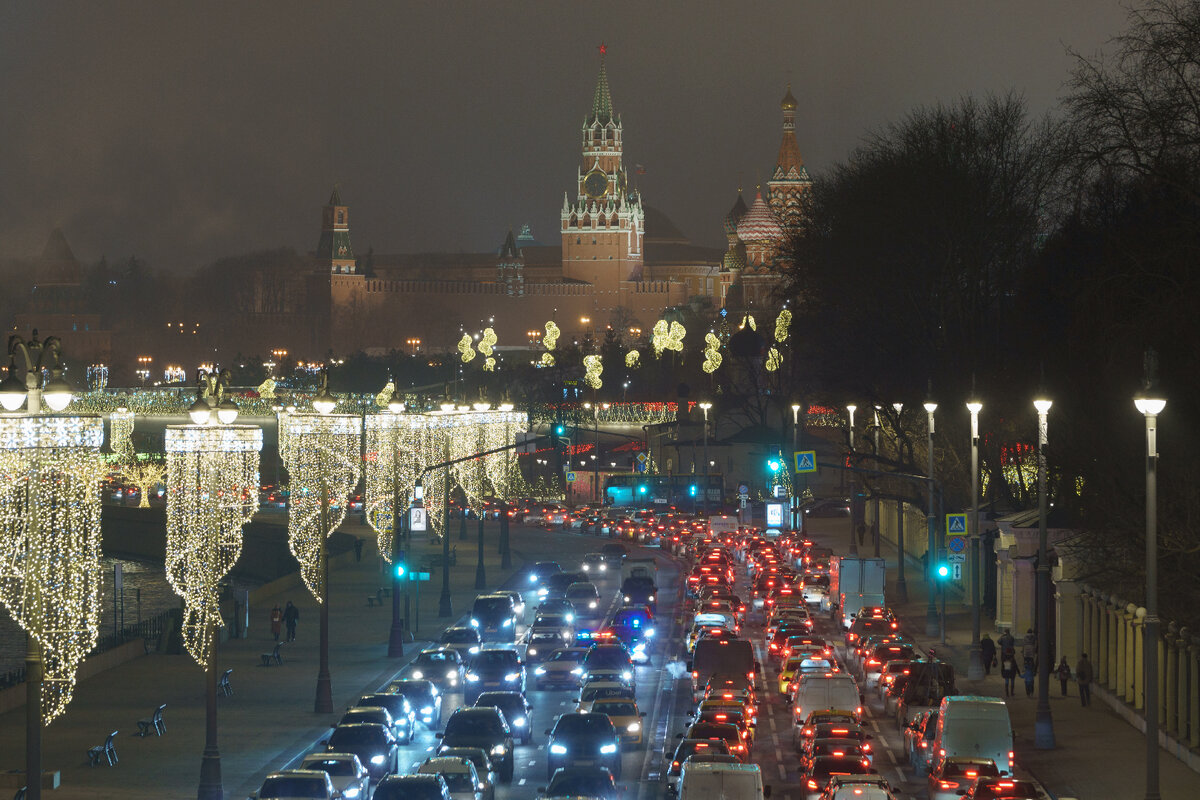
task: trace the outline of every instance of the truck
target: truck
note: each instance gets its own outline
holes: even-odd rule
[[[884,605],[885,580],[886,570],[884,558],[875,558],[842,557],[831,560],[831,594],[836,597],[843,628],[848,630],[860,610],[867,607]]]
[[[697,642],[692,658],[687,667],[691,673],[693,694],[694,698],[704,691],[709,679],[716,674],[725,674],[744,675],[753,685],[761,665],[755,660],[752,643],[748,640],[737,639],[733,640],[705,638]]]
[[[736,516],[724,515],[716,515],[709,518],[709,528],[712,536],[720,538],[736,534],[739,526],[738,520]]]
[[[657,564],[654,558],[630,558],[626,557],[621,564],[621,578],[622,582],[632,578],[648,578],[656,585],[657,573]]]

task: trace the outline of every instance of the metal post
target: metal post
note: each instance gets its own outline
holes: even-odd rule
[[[477,554],[478,552],[475,586],[476,590],[483,590],[486,586],[486,570],[484,562],[484,519],[485,513],[481,508],[479,517]]]
[[[219,631],[212,631],[208,668],[205,675],[206,696],[205,715],[205,746],[203,751],[197,800],[223,800],[223,791],[220,756],[218,745],[217,696],[218,647]]]
[[[397,566],[405,556],[406,551],[407,513],[407,501],[402,502],[399,483],[393,474],[392,524],[392,621],[389,635],[388,658],[404,657],[403,641],[405,629],[408,623],[407,607],[402,621],[401,617],[401,595],[407,575],[401,577],[398,573]]]
[[[967,407],[971,416],[971,496],[972,512],[969,542],[970,561],[968,573],[971,584],[970,602],[971,606],[972,632],[968,654],[968,669],[967,676],[969,680],[981,680],[984,676],[981,647],[980,579],[979,483],[979,465],[978,461],[979,435],[978,417],[982,406],[979,400],[968,400]]]
[[[708,412],[711,404],[706,402],[700,404],[704,417],[703,445],[704,471],[705,480],[704,484],[703,509],[707,514],[709,506],[708,500],[711,478],[711,474],[708,445]]]
[[[1052,716],[1049,704],[1050,651],[1049,646],[1049,609],[1050,577],[1047,534],[1046,458],[1045,450],[1048,442],[1048,415],[1051,405],[1050,400],[1036,400],[1035,404],[1039,419],[1038,475],[1039,499],[1039,545],[1037,571],[1037,612],[1038,696],[1035,720],[1035,746],[1039,749],[1054,749],[1055,739]]]
[[[41,644],[32,634],[27,634],[25,683],[26,683],[26,796],[27,800],[40,800],[42,791],[42,735],[43,721],[42,706],[43,660]]]
[[[935,571],[938,552],[936,539],[937,521],[934,504],[934,448],[933,439],[935,431],[935,422],[934,413],[938,404],[929,399],[924,406],[927,413],[928,486],[928,537],[926,561],[927,565],[926,576],[929,585],[928,600],[926,615],[926,635],[931,636],[938,634],[940,625],[934,589],[936,585]]]
[[[442,585],[439,600],[439,617],[447,617],[452,616],[452,602],[450,590],[449,563],[450,552],[449,541],[450,509],[450,469],[448,463],[445,468],[444,489],[444,503],[443,554]],[[447,440],[446,447],[446,461],[449,461],[449,444]]]
[[[321,542],[321,574],[322,586],[319,616],[319,666],[314,707],[315,713],[331,713],[333,709],[329,660],[329,564],[328,549],[330,497],[327,481],[323,478],[321,482],[321,514],[320,518]]]
[[[800,528],[799,499],[801,495],[797,487],[797,480],[800,476],[795,470],[795,454],[798,450],[799,446],[798,421],[799,411],[801,407],[798,403],[791,406],[793,412],[792,447],[791,465],[792,475],[792,499],[791,504],[792,530],[797,532]]]
[[[879,520],[880,506],[878,492],[873,491],[872,496],[874,511],[872,529],[874,544],[874,557],[880,558],[880,529]],[[875,461],[877,470],[879,465],[880,445],[879,440],[880,428],[879,411],[880,407],[876,405],[875,410],[874,444],[875,452]]]
[[[598,420],[599,404],[596,404],[593,409],[594,415],[594,447],[595,449],[593,463],[594,467],[593,472],[593,502],[602,505],[600,497],[600,482],[599,478],[600,460],[600,455],[598,433]]]
[[[509,532],[508,502],[504,500],[501,504],[500,534],[501,558],[501,569],[510,569],[512,566]]]
[[[1144,414],[1146,425],[1147,457],[1146,464],[1146,610],[1144,635],[1146,750],[1146,800],[1157,800],[1161,797],[1159,789],[1159,661],[1158,654],[1160,621],[1157,611],[1157,465],[1156,425],[1157,415],[1165,406],[1165,401],[1139,398],[1139,410]]]
[[[904,502],[898,498],[896,505],[897,511],[898,566],[897,595],[898,603],[907,603],[908,598],[905,571]]]

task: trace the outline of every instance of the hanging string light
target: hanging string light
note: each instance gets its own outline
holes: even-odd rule
[[[300,572],[305,584],[319,603],[323,595],[321,556],[326,538],[338,528],[345,516],[348,496],[357,484],[360,475],[362,419],[357,415],[311,414],[289,414],[287,458],[285,465],[291,477],[288,524],[290,549],[300,564]],[[321,522],[323,488],[329,501],[327,529],[323,530]]]
[[[634,368],[638,366],[640,362],[640,352],[636,349],[632,349],[625,355],[625,364],[627,368]]]
[[[168,426],[165,433],[167,487],[166,577],[171,587],[184,599],[183,644],[196,662],[206,670],[211,669],[212,642],[218,628],[224,624],[220,613],[219,584],[242,553],[242,527],[258,509],[259,485],[259,456],[262,445],[262,431],[258,426],[217,424],[193,425]]]
[[[464,333],[462,338],[458,343],[457,347],[460,353],[461,359],[463,363],[467,363],[474,359],[475,352],[472,346],[472,340],[469,334]]]
[[[554,321],[547,321],[544,326],[545,334],[543,338],[543,343],[548,351],[555,349],[557,341],[561,334],[561,331]]]
[[[8,610],[14,621],[40,645],[44,660],[42,712],[47,725],[63,713],[72,696],[78,667],[97,642],[100,610],[100,482],[105,471],[99,451],[105,434],[102,417],[0,417],[0,601]]]
[[[365,421],[366,457],[364,466],[365,488],[365,510],[368,523],[376,532],[379,551],[390,564],[393,552],[394,500],[397,491],[403,504],[413,493],[416,479],[424,465],[423,439],[425,431],[425,416],[416,414],[387,413],[368,416]]]
[[[586,383],[590,388],[598,390],[602,387],[601,375],[603,371],[603,366],[601,356],[597,355],[589,355],[584,357],[583,362],[585,370],[585,375],[584,379]]]
[[[128,463],[134,459],[135,455],[132,439],[132,433],[134,429],[135,414],[127,409],[113,410],[109,415],[110,434],[108,440],[110,448],[118,463]]]
[[[702,366],[703,371],[710,374],[720,367],[723,359],[720,353],[721,341],[714,333],[710,332],[705,336],[706,348],[704,352],[705,360]]]
[[[792,312],[786,308],[781,310],[777,318],[774,335],[776,342],[781,343],[785,342],[789,335],[789,330],[792,319]]]

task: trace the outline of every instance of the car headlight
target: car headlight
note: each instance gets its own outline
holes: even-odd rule
[[[569,622],[573,622],[575,618],[573,613],[567,613],[565,616],[566,621]]]
[[[601,754],[615,754],[617,751],[617,744],[609,744],[603,745],[600,749]]]
[[[599,571],[604,572],[606,571],[606,565],[602,563],[599,567]]]
[[[524,717],[519,717],[513,720],[513,725],[517,727],[525,727],[527,723],[527,719]]]
[[[551,754],[558,755],[566,755],[568,751],[566,745],[556,744],[552,744],[550,747]]]
[[[547,672],[546,668],[542,666],[538,666],[535,670],[535,675],[543,675]]]
[[[628,603],[632,602],[630,596],[624,596],[623,601],[623,602]]]
[[[654,601],[655,603],[655,595],[651,595],[648,597],[648,601],[653,603]]]
[[[502,756],[506,754],[507,750],[505,746],[501,744],[492,747],[490,753],[495,756]]]
[[[532,583],[536,583],[537,581],[537,576],[535,575],[530,575],[529,578],[529,582]]]
[[[538,652],[536,648],[527,648],[527,655],[533,656],[537,655],[537,651]]]
[[[452,669],[447,672],[446,676],[449,681],[453,683],[456,683],[458,679],[458,671]]]
[[[627,727],[627,732],[632,733],[636,733],[640,731],[641,727],[640,722],[631,722]]]
[[[585,564],[582,567],[583,571],[590,571],[590,569],[589,565]]]
[[[469,648],[469,653],[472,654],[477,654],[480,650],[481,649],[477,646],[473,646]]]
[[[504,680],[507,682],[514,682],[518,680],[520,676],[519,673],[509,673],[504,676]]]
[[[466,678],[467,682],[479,682],[481,679],[477,674],[473,673],[467,673]]]
[[[479,627],[480,624],[478,620],[474,618],[471,618],[469,622],[472,627]]]
[[[621,672],[622,680],[632,680],[632,671],[626,670]]]
[[[423,678],[423,672],[420,670],[414,670],[411,674],[412,678],[419,680]]]
[[[511,618],[504,620],[503,627],[512,627],[514,620]]]
[[[543,598],[547,595],[548,591],[546,587],[539,587],[537,592],[539,597]]]
[[[352,800],[359,797],[360,791],[359,787],[348,787],[342,792],[341,797],[345,798],[348,800]]]
[[[431,715],[433,712],[433,706],[425,706],[420,709],[420,713],[423,715]]]
[[[589,609],[594,609],[597,607],[597,603],[594,601],[590,601],[588,605]]]
[[[380,765],[384,764],[387,759],[385,755],[380,754],[370,757],[370,763],[374,765]]]

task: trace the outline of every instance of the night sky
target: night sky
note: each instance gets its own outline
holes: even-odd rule
[[[531,223],[534,235],[553,244],[564,190],[574,195],[580,125],[592,102],[601,42],[606,42],[614,108],[623,118],[626,165],[643,164],[647,173],[637,178],[646,203],[663,211],[696,243],[722,246],[721,220],[741,184],[752,200],[754,183],[768,178],[780,140],[779,101],[789,80],[799,104],[797,127],[801,152],[814,175],[846,156],[865,134],[919,105],[1014,88],[1039,113],[1056,110],[1072,62],[1067,47],[1092,56],[1126,26],[1119,0],[964,2],[588,2],[557,2],[19,3],[9,1],[0,23],[0,176],[0,244],[4,258],[38,254],[52,228],[61,225],[81,262],[138,255],[161,269],[189,270],[218,257],[285,245],[309,252],[318,240],[320,209],[336,182],[351,209],[353,241],[358,254],[495,249],[508,228]]]

